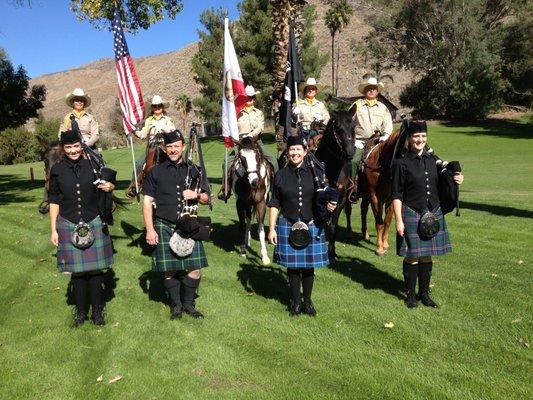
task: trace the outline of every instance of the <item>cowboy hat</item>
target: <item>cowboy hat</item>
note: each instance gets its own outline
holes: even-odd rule
[[[384,89],[384,85],[382,82],[378,82],[376,78],[374,77],[368,77],[368,79],[358,85],[358,90],[363,94],[365,94],[365,88],[369,86],[377,86],[378,90],[378,92],[383,90]]]
[[[305,92],[306,87],[311,86],[313,86],[317,88],[317,91],[323,88],[323,86],[317,83],[316,79],[313,77],[308,77],[305,83],[300,83],[299,87],[299,91],[304,92]]]
[[[150,106],[158,105],[162,105],[165,109],[169,107],[169,103],[168,102],[164,102],[160,95],[154,95],[152,98]]]
[[[248,97],[253,97],[261,93],[259,92],[261,91],[256,91],[253,86],[249,85],[248,84],[245,88],[245,92]]]
[[[75,98],[80,98],[84,99],[84,107],[89,107],[91,103],[91,98],[80,88],[75,88],[72,93],[68,94],[67,94],[65,99],[66,103],[69,107],[73,107],[73,103]]]

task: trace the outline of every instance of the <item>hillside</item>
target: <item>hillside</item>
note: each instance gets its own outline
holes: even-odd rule
[[[100,122],[103,134],[108,130],[112,122],[112,116],[116,109],[116,77],[112,58],[97,61],[66,71],[49,74],[32,79],[31,84],[44,84],[48,90],[47,99],[43,113],[46,117],[62,117],[68,110],[64,102],[65,95],[76,87],[82,87],[93,99],[91,110],[97,117]],[[179,50],[154,56],[135,58],[135,64],[146,98],[158,93],[168,100],[183,92],[193,98],[199,95],[198,88],[191,76],[189,61],[197,50],[197,44],[193,43]],[[339,74],[339,96],[354,95],[361,76],[369,71],[365,68],[363,60],[359,57],[354,57],[351,47],[352,40],[361,40],[370,28],[364,19],[372,17],[373,10],[363,1],[352,1],[356,9],[350,24],[338,36],[340,53]],[[314,27],[316,39],[322,53],[330,54],[331,37],[323,22],[327,7],[319,0],[308,0],[317,8],[317,20]],[[401,90],[410,80],[410,74],[403,71],[393,71],[394,82],[386,89],[394,103],[398,103],[398,96]],[[329,60],[322,72],[320,82],[331,85],[331,66]],[[168,112],[181,130],[185,124],[178,115],[176,108],[173,104]]]

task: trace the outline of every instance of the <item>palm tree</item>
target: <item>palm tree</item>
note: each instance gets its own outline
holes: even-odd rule
[[[183,127],[185,131],[186,128],[187,118],[189,113],[192,111],[193,107],[192,99],[186,94],[185,93],[181,93],[176,97],[175,102],[176,107],[180,113],[182,117]]]
[[[333,0],[331,7],[326,13],[325,18],[325,24],[328,28],[331,35],[331,55],[332,77],[332,91],[336,96],[337,92],[335,82],[335,38],[336,34],[341,32],[342,28],[346,26],[349,22],[353,13],[353,8],[348,4],[347,0]]]
[[[273,97],[277,98],[281,96],[283,90],[283,86],[286,70],[287,49],[288,47],[290,22],[294,22],[296,40],[298,41],[303,29],[303,7],[307,4],[307,0],[270,0],[271,8],[271,15],[273,27],[273,33],[275,40],[274,53],[275,65],[273,79]]]

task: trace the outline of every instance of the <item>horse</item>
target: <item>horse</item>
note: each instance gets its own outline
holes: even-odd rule
[[[368,143],[368,154],[363,161],[363,170],[360,174],[360,180],[362,197],[361,204],[361,220],[362,234],[365,240],[369,240],[369,236],[366,219],[369,206],[370,205],[374,214],[377,238],[375,254],[381,256],[385,254],[389,248],[388,239],[389,228],[392,220],[393,212],[391,205],[391,181],[390,168],[392,159],[394,155],[395,147],[401,130],[397,130],[389,136],[387,140],[374,145],[372,138]]]
[[[240,255],[245,258],[249,247],[251,222],[254,212],[258,223],[258,235],[260,240],[262,261],[263,265],[267,265],[271,262],[268,256],[266,247],[264,227],[264,220],[266,212],[266,199],[269,192],[274,173],[273,168],[264,157],[263,153],[257,143],[260,138],[260,135],[253,137],[245,137],[239,141],[234,140],[238,147],[237,154],[237,164],[240,164],[242,173],[237,175],[235,182],[236,205],[239,222],[240,244]]]
[[[330,119],[325,129],[315,154],[316,158],[325,164],[325,174],[330,186],[338,189],[339,193],[339,197],[336,208],[326,226],[326,232],[328,239],[328,256],[334,261],[337,257],[335,247],[335,243],[337,231],[337,227],[340,214],[347,204],[347,195],[353,188],[353,182],[351,179],[351,161],[355,153],[354,133],[352,115],[347,111],[332,112]],[[346,207],[345,211],[348,223],[350,222],[351,212],[351,207]]]

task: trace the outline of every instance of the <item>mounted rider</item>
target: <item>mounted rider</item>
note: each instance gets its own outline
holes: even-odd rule
[[[352,113],[355,125],[355,142],[356,152],[353,160],[356,164],[355,183],[358,190],[359,188],[358,182],[359,178],[359,174],[362,169],[365,157],[374,145],[387,139],[393,130],[393,126],[392,117],[386,105],[377,100],[380,91],[384,90],[384,84],[380,82],[374,77],[369,77],[358,85],[358,89],[366,98],[356,100],[352,105],[350,109]]]
[[[66,95],[65,102],[72,109],[64,118],[60,126],[58,133],[59,140],[61,140],[61,133],[72,130],[71,122],[71,118],[75,119],[78,125],[84,143],[93,149],[96,149],[96,143],[99,139],[99,125],[95,117],[87,112],[86,110],[91,104],[91,99],[89,95],[85,93],[83,89],[77,87],[73,92]]]
[[[239,114],[237,121],[239,132],[239,138],[246,136],[251,137],[255,137],[263,133],[264,127],[264,115],[262,111],[255,107],[256,96],[261,92],[256,90],[253,86],[249,85],[245,87],[245,92],[248,98],[245,106]],[[235,170],[234,166],[236,159],[236,151],[233,150],[228,156],[227,163],[228,167],[226,171],[226,161],[223,162],[222,169],[222,185],[218,195],[218,199],[225,201],[231,196],[233,181]],[[257,143],[266,159],[273,166],[275,173],[278,169],[277,160],[268,151],[260,138]],[[227,186],[227,193],[224,192]]]

